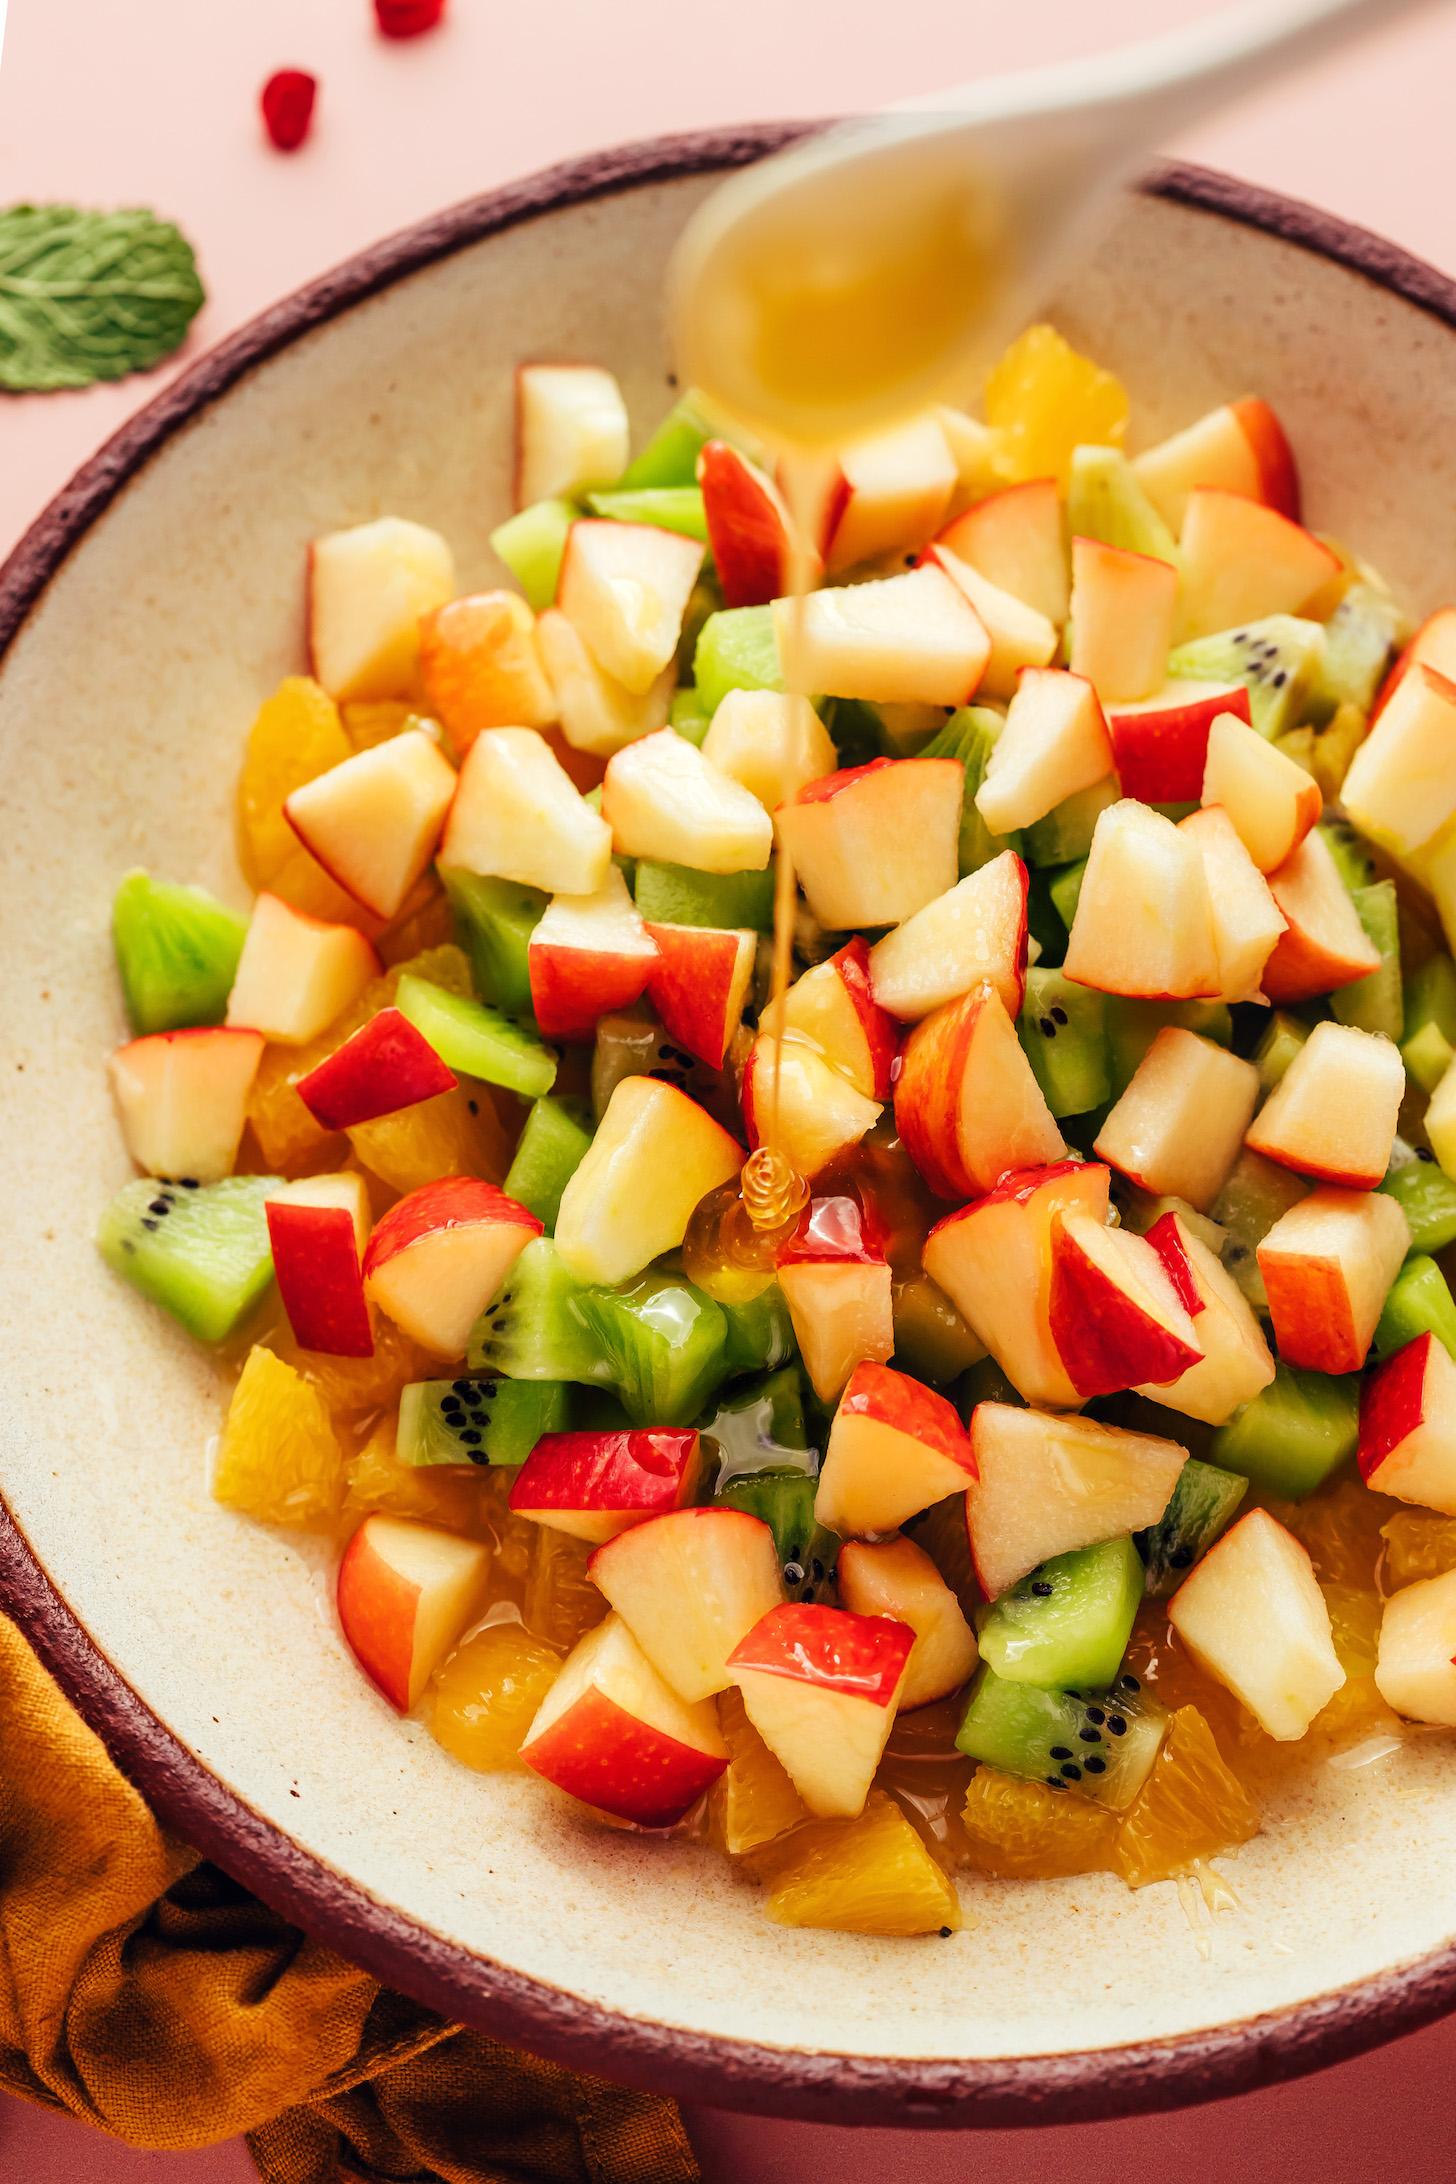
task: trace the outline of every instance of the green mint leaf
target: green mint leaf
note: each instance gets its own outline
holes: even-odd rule
[[[75,388],[150,368],[179,345],[205,297],[191,247],[177,228],[141,208],[102,213],[61,205],[21,205],[0,212],[0,390],[28,392]]]

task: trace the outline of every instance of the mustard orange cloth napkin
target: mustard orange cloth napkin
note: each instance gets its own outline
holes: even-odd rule
[[[448,2023],[379,1985],[264,1907],[161,1827],[42,1668],[13,1624],[0,1615],[0,2086],[139,2146],[179,2151],[244,2133],[265,2184],[348,2184],[355,2178],[450,2184],[696,2184],[699,2173],[673,2105],[568,2072]]]

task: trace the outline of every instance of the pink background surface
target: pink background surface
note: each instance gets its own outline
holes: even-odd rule
[[[714,10],[662,0],[453,0],[443,29],[406,46],[378,39],[367,0],[141,0],[11,0],[0,77],[0,203],[57,198],[107,205],[146,203],[181,222],[196,245],[210,299],[179,359],[158,373],[78,394],[0,399],[0,557],[83,459],[178,368],[255,312],[358,248],[452,201],[590,148],[647,135],[747,119],[842,112],[1007,68],[1088,52],[1213,12],[1208,0],[1033,0],[738,0]],[[1293,2173],[1331,2184],[1449,2184],[1452,2170],[1444,2095],[1456,2070],[1456,2020],[1312,2080],[1182,2115],[1043,2132],[908,2137],[814,2129],[697,2112],[691,2123],[709,2184],[900,2184],[1017,2184],[1074,2171],[1089,2184],[1280,2184]],[[1245,104],[1170,149],[1323,205],[1389,236],[1456,275],[1456,159],[1449,116],[1456,73],[1456,8],[1446,5]],[[253,2173],[241,2141],[193,2156],[133,2153],[35,2109],[0,2098],[0,2177],[30,2184],[243,2184]],[[256,92],[283,65],[307,67],[323,81],[314,134],[302,152],[287,159],[269,150],[257,120]]]

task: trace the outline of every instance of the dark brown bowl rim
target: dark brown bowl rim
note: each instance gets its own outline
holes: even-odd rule
[[[156,1717],[86,1635],[0,1502],[0,1602],[128,1777],[167,1824],[282,1914],[377,1977],[442,2014],[569,2066],[693,2103],[827,2123],[965,2129],[1090,2121],[1192,2105],[1316,2071],[1425,2025],[1456,2006],[1456,1945],[1290,2008],[1185,2037],[1075,2053],[986,2060],[886,2059],[775,2049],[630,2019],[470,1953],[379,1901],[309,1854],[225,1787]],[[5,649],[72,547],[159,447],[252,369],[311,330],[421,268],[538,215],[641,186],[746,164],[818,124],[771,124],[652,140],[571,161],[449,209],[375,246],[266,311],[204,355],[116,433],[53,500],[0,569],[0,652]],[[1170,165],[1142,183],[1147,193],[1260,230],[1339,264],[1456,329],[1456,283],[1387,241],[1315,209],[1205,169]]]

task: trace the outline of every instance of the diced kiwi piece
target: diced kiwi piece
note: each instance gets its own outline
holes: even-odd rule
[[[490,545],[516,578],[534,612],[542,612],[554,602],[568,531],[581,512],[573,502],[563,499],[547,499],[533,504],[505,521],[492,532]]]
[[[1372,1344],[1377,1357],[1388,1357],[1424,1332],[1433,1333],[1456,1360],[1456,1300],[1433,1258],[1418,1252],[1407,1258],[1386,1296]]]
[[[1392,1164],[1378,1188],[1395,1198],[1405,1211],[1414,1251],[1432,1255],[1456,1240],[1456,1185],[1423,1149],[1417,1152],[1397,1140],[1397,1147],[1406,1156],[1398,1166],[1392,1157]]]
[[[677,734],[700,749],[711,724],[711,715],[705,710],[695,685],[689,685],[675,692],[669,710],[669,723]]]
[[[965,777],[958,851],[958,875],[966,877],[1009,848],[1020,850],[1020,833],[999,837],[989,830],[974,801],[984,781],[990,758],[1004,725],[1004,716],[991,707],[970,706],[959,709],[919,754],[922,758],[954,758],[962,765]]]
[[[1122,996],[1107,996],[1105,1010],[1113,1099],[1121,1096],[1160,1030],[1170,1025],[1184,1028],[1227,1049],[1232,1044],[1232,1020],[1227,1003],[1195,1000],[1161,1002],[1132,999]]]
[[[785,686],[770,607],[766,605],[718,611],[707,619],[698,637],[693,658],[693,676],[703,709],[712,717],[727,692],[737,689],[783,691]]]
[[[963,1421],[968,1423],[978,1403],[987,1402],[1027,1408],[1025,1399],[1009,1380],[994,1358],[988,1355],[971,1366],[963,1373],[954,1390],[954,1401]]]
[[[1355,1375],[1337,1376],[1298,1370],[1281,1362],[1276,1367],[1276,1379],[1214,1433],[1209,1454],[1218,1467],[1237,1473],[1270,1492],[1287,1499],[1303,1500],[1354,1453],[1358,1437],[1359,1378]]]
[[[635,1426],[680,1426],[694,1420],[713,1391],[726,1378],[727,1325],[723,1311],[709,1295],[681,1279],[650,1271],[622,1289],[593,1286],[582,1291],[578,1306],[607,1363],[608,1371],[598,1377],[609,1379]]]
[[[1178,550],[1173,534],[1147,495],[1122,450],[1107,446],[1085,445],[1073,449],[1068,493],[1067,522],[1070,536],[1094,539],[1179,566]]]
[[[1145,1594],[1152,1599],[1171,1596],[1189,1570],[1221,1536],[1249,1489],[1247,1478],[1190,1457],[1179,1474],[1171,1497],[1159,1523],[1134,1536],[1145,1565]]]
[[[725,929],[748,928],[761,932],[772,932],[775,877],[771,866],[761,870],[718,875],[687,866],[644,859],[637,861],[635,897],[639,914],[649,922]]]
[[[695,486],[697,456],[708,439],[721,436],[695,391],[690,388],[681,396],[652,437],[623,474],[618,487],[626,491]]]
[[[1211,1216],[1227,1233],[1221,1256],[1226,1268],[1256,1311],[1267,1313],[1270,1305],[1257,1258],[1257,1247],[1282,1215],[1309,1193],[1307,1180],[1251,1151],[1243,1151],[1210,1209]]]
[[[534,1100],[502,1188],[543,1222],[548,1234],[553,1234],[564,1189],[591,1145],[592,1133],[579,1106],[544,1097]]]
[[[139,868],[123,877],[113,901],[113,937],[128,1019],[136,1035],[222,1023],[246,933],[245,922],[200,888],[158,881]]]
[[[1324,643],[1321,660],[1309,693],[1305,714],[1318,727],[1329,721],[1343,703],[1368,713],[1403,627],[1401,612],[1389,595],[1362,581],[1351,586],[1324,625]]]
[[[706,543],[707,533],[702,490],[694,484],[607,490],[585,495],[588,507],[594,515],[630,523],[660,527]]]
[[[785,1589],[792,1601],[832,1602],[836,1595],[836,1576],[839,1539],[815,1523],[814,1508],[818,1479],[801,1468],[775,1466],[758,1472],[737,1475],[715,1492],[714,1505],[738,1509],[771,1525]]]
[[[1101,993],[1066,979],[1060,970],[1036,967],[1027,972],[1025,996],[1017,1028],[1020,1040],[1053,1117],[1084,1113],[1101,1105],[1112,1096],[1105,1017],[1105,998]]]
[[[765,1469],[817,1470],[817,1455],[812,1455],[805,1422],[804,1387],[798,1367],[790,1365],[731,1387],[718,1396],[714,1410],[699,1421],[702,1433],[712,1438],[717,1454],[719,1484],[744,1472],[755,1473]]]
[[[98,1229],[97,1245],[107,1264],[151,1300],[167,1309],[195,1336],[205,1341],[219,1342],[238,1325],[269,1284],[273,1272],[265,1206],[269,1193],[279,1188],[279,1178],[246,1175],[194,1186],[143,1178],[126,1185],[106,1209]]]
[[[1428,1020],[1410,1037],[1401,1043],[1400,1054],[1407,1074],[1426,1094],[1432,1094],[1456,1057],[1456,1049],[1447,1039],[1437,1024]]]
[[[1141,1790],[1159,1750],[1168,1720],[1166,1710],[1141,1690],[1138,1679],[1124,1674],[1105,1690],[1050,1689],[1002,1678],[985,1666],[973,1686],[956,1741],[961,1752],[991,1767],[1062,1790],[1073,1789],[1118,1812],[1127,1809]]]
[[[1274,1011],[1252,1058],[1259,1071],[1261,1089],[1267,1094],[1281,1081],[1288,1068],[1310,1035],[1310,1027],[1288,1012]]]
[[[1321,624],[1286,615],[1274,615],[1182,644],[1171,652],[1167,666],[1168,677],[1244,683],[1249,691],[1253,725],[1270,741],[1299,722],[1323,654],[1324,634]]]
[[[1404,1013],[1402,1037],[1408,1040],[1427,1023],[1435,1023],[1451,1046],[1456,1047],[1456,964],[1448,953],[1433,956],[1406,977],[1404,985]]]
[[[947,1294],[922,1270],[892,1284],[892,1305],[895,1367],[938,1388],[948,1385],[986,1354],[982,1343]]]
[[[727,1370],[730,1375],[775,1371],[796,1358],[797,1348],[786,1300],[777,1282],[772,1283],[756,1297],[741,1304],[719,1303],[727,1324],[726,1351]]]
[[[1374,861],[1367,842],[1347,821],[1326,818],[1320,821],[1319,830],[1330,852],[1343,883],[1353,899],[1362,890],[1370,886],[1374,878]]]
[[[1044,1562],[999,1597],[979,1627],[980,1653],[993,1672],[1003,1679],[1040,1685],[1108,1685],[1116,1677],[1143,1593],[1143,1563],[1130,1537],[1063,1554]]]
[[[531,934],[544,914],[549,898],[545,893],[517,882],[477,875],[455,866],[440,872],[454,916],[458,941],[470,957],[475,985],[482,998],[513,1016],[530,1016],[532,1008],[527,952]]]
[[[1119,799],[1120,790],[1116,775],[1109,775],[1106,779],[1063,800],[1046,815],[1021,832],[1021,855],[1033,867],[1058,866],[1088,857],[1098,816]]]
[[[1048,875],[1048,894],[1069,935],[1073,925],[1089,860],[1084,857]]]
[[[1354,889],[1352,900],[1367,937],[1380,953],[1380,966],[1362,979],[1333,991],[1328,999],[1335,1021],[1399,1041],[1402,1033],[1403,1009],[1396,886],[1388,880]]]
[[[474,1324],[467,1343],[466,1361],[470,1372],[490,1371],[519,1379],[611,1384],[614,1377],[602,1340],[582,1307],[588,1289],[563,1264],[552,1240],[544,1237],[532,1239],[518,1256],[499,1294]]]
[[[556,1077],[557,1055],[531,1027],[521,1025],[496,1008],[450,992],[408,972],[398,980],[395,1006],[424,1036],[447,1067],[462,1074],[502,1086],[528,1099],[548,1093]]]
[[[690,1094],[725,1128],[741,1135],[742,1120],[731,1072],[715,1071],[669,1038],[660,1025],[636,1014],[612,1012],[599,1019],[591,1066],[591,1097],[593,1117],[599,1122],[618,1083],[632,1075],[650,1075]]]
[[[406,1465],[522,1465],[543,1434],[565,1430],[570,1416],[569,1391],[566,1383],[487,1376],[411,1383],[401,1391],[397,1446],[399,1460]]]

